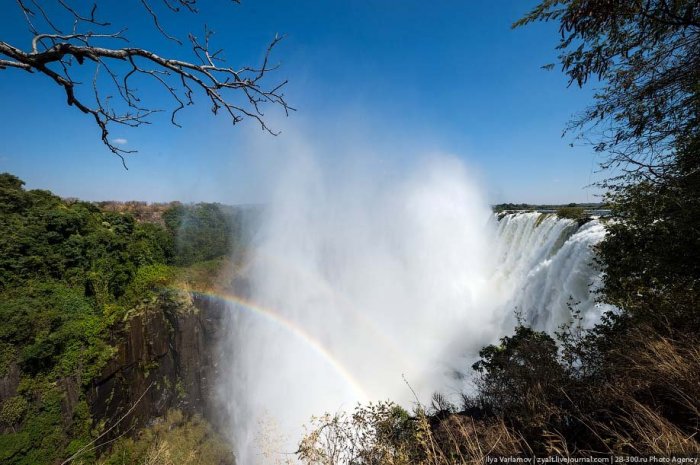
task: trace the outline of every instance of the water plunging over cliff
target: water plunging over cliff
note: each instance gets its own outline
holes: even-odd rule
[[[584,326],[592,327],[608,307],[596,303],[596,290],[601,286],[601,275],[595,264],[593,247],[604,238],[605,232],[603,224],[596,218],[580,226],[576,221],[559,217],[550,213],[529,212],[508,214],[498,221],[496,255],[498,264],[494,280],[508,297],[501,308],[507,312],[506,316],[513,316],[514,309],[520,313],[525,322],[537,329],[552,333],[571,320],[571,305],[580,311]],[[506,322],[512,322],[514,318],[506,318]]]
[[[467,373],[480,347],[513,330],[515,308],[535,327],[551,331],[570,318],[567,301],[579,301],[586,320],[593,321],[599,314],[589,290],[600,278],[592,263],[591,245],[603,238],[603,228],[596,220],[579,227],[576,222],[538,213],[512,214],[497,221],[461,162],[451,158],[434,158],[402,176],[387,180],[375,172],[347,173],[337,180],[308,158],[292,165],[281,177],[266,216],[247,274],[250,281],[250,295],[232,297],[233,320],[231,374],[224,388],[233,420],[232,437],[240,463],[275,463],[262,452],[293,453],[302,425],[314,414],[351,408],[358,402],[389,399],[408,405],[415,400],[406,380],[423,402],[438,389],[450,396],[465,388],[460,373]]]

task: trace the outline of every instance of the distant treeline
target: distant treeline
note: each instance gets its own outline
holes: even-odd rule
[[[537,204],[515,203],[502,203],[491,206],[494,212],[510,211],[513,210],[531,210],[535,211],[542,210],[549,210],[556,211],[563,208],[582,208],[586,210],[600,210],[609,208],[609,205],[605,203],[579,203],[557,204]]]
[[[170,233],[174,241],[173,257],[175,265],[187,265],[241,252],[242,242],[248,239],[250,234],[258,220],[262,207],[257,205],[232,206],[219,203],[204,203],[186,204],[178,201],[157,203],[150,203],[143,201],[102,201],[94,203],[101,211],[128,214],[138,223],[152,223],[165,227]],[[69,202],[79,202],[70,198]]]
[[[183,205],[179,202],[151,203],[143,201],[100,201],[95,203],[101,210],[119,213],[128,213],[132,215],[136,221],[140,222],[155,223],[160,224],[164,226],[165,224],[162,218],[164,213],[172,208]]]

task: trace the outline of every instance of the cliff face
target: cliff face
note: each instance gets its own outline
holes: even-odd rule
[[[12,360],[3,371],[3,376],[0,376],[0,402],[16,395],[20,380],[20,371],[17,362]]]
[[[88,396],[93,418],[104,420],[109,427],[123,416],[127,415],[114,432],[121,432],[149,424],[153,419],[164,416],[168,409],[175,408],[189,414],[200,414],[214,424],[224,421],[216,413],[224,410],[218,408],[214,387],[218,376],[221,342],[226,313],[226,305],[219,302],[197,298],[183,292],[160,295],[155,301],[146,304],[132,312],[120,333],[115,336],[116,354],[103,371],[102,376],[94,384]]]

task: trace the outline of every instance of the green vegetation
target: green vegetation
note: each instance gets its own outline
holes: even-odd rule
[[[501,204],[492,205],[492,209],[495,213],[510,211],[556,211],[563,208],[571,208],[573,207],[580,208],[586,211],[604,209],[610,208],[606,203],[580,203],[558,204],[547,204],[503,203]]]
[[[101,465],[124,465],[137,464],[160,465],[190,465],[201,464],[234,465],[234,460],[231,450],[222,439],[215,434],[207,423],[197,416],[188,418],[176,409],[168,412],[166,417],[152,426],[143,430],[134,438],[120,438],[114,445],[110,453],[97,462]]]
[[[576,206],[569,206],[565,207],[562,207],[556,210],[556,214],[561,218],[571,219],[580,223],[584,223],[590,219],[590,216],[584,208]]]
[[[220,257],[231,254],[236,224],[222,227],[222,222],[232,220],[235,210],[230,208],[228,217],[222,213],[223,206],[177,206],[165,211],[169,229],[158,224],[137,222],[131,214],[102,210],[90,203],[63,200],[47,191],[23,189],[23,182],[14,176],[0,173],[0,321],[0,376],[9,395],[0,402],[0,462],[10,464],[36,464],[60,462],[94,439],[105,425],[92,417],[87,392],[115,353],[115,338],[131,309],[159,294],[162,289],[182,281],[209,286],[217,272],[227,262]],[[89,451],[79,457],[86,463],[96,460],[96,451]],[[216,259],[202,264],[194,263],[201,258]],[[192,269],[177,266],[192,264]]]
[[[250,220],[254,211],[225,206],[220,204],[207,204],[185,205],[177,204],[163,213],[163,221],[173,237],[176,237],[174,263],[178,265],[188,265],[234,254],[239,254],[243,252],[245,223]]]

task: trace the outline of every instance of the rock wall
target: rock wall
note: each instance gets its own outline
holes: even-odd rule
[[[112,434],[147,425],[174,407],[188,414],[200,414],[214,424],[224,421],[218,415],[217,397],[214,392],[221,355],[221,328],[225,324],[226,306],[220,302],[199,299],[184,292],[168,292],[132,311],[123,329],[115,335],[116,355],[104,370],[100,379],[95,382],[88,396],[94,418],[103,420],[108,427],[126,416]]]

